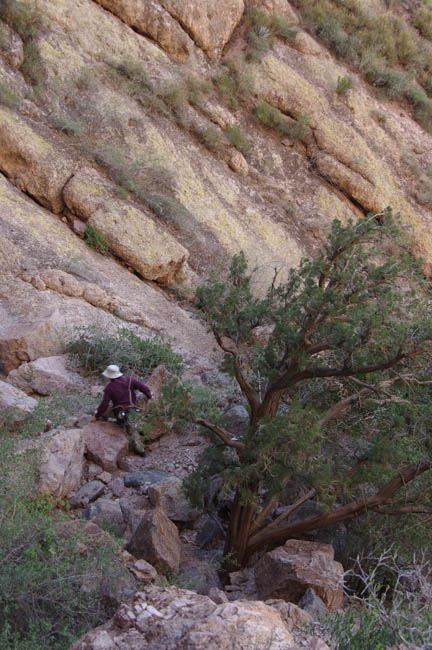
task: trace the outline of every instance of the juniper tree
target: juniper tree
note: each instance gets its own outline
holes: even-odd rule
[[[198,290],[198,305],[225,356],[225,363],[237,382],[249,411],[249,424],[239,440],[234,438],[221,419],[197,418],[197,422],[205,428],[212,442],[203,456],[200,467],[187,481],[188,494],[202,495],[205,485],[216,472],[222,476],[225,488],[235,490],[225,548],[232,566],[244,565],[253,553],[284,542],[288,538],[356,517],[368,511],[392,514],[432,512],[431,494],[430,371],[432,324],[428,285],[400,242],[400,230],[388,209],[383,213],[344,225],[334,220],[327,242],[315,259],[304,259],[279,282],[277,272],[264,298],[253,295],[246,258],[242,252],[234,257],[227,282],[212,281]],[[321,514],[299,521],[286,521],[290,514],[312,495],[325,507]],[[286,503],[285,487],[292,480],[305,486],[302,495],[276,519],[269,517],[279,503]],[[266,335],[261,343],[256,341],[257,330]]]

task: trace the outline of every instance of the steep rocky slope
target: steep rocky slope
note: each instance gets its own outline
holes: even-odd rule
[[[432,138],[411,118],[408,107],[378,98],[363,80],[334,60],[327,50],[302,28],[301,15],[285,0],[254,2],[224,0],[215,12],[213,2],[201,0],[176,1],[82,0],[30,0],[20,3],[21,14],[11,13],[12,2],[2,2],[1,45],[0,164],[1,294],[0,355],[4,373],[29,359],[60,352],[70,327],[97,322],[106,329],[126,322],[147,335],[161,331],[174,337],[181,351],[206,365],[213,344],[204,330],[164,288],[189,297],[202,276],[225,269],[232,254],[242,248],[258,269],[257,284],[264,287],[277,267],[288,268],[319,245],[333,217],[344,219],[391,205],[411,227],[412,250],[424,258],[424,271],[429,274],[432,242],[429,230],[428,183]],[[277,13],[295,30],[286,38],[272,37],[271,47],[256,60],[250,56],[250,21],[247,12],[252,4],[271,14]],[[92,250],[82,238],[85,229],[110,251],[108,256]],[[338,79],[349,74],[355,86],[343,95],[336,92]],[[48,283],[40,275],[47,271],[58,272]],[[375,2],[374,7],[385,11],[385,3]]]

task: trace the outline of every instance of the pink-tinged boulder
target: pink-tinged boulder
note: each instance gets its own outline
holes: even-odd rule
[[[86,453],[87,458],[100,466],[107,471],[115,471],[118,467],[118,461],[126,455],[128,451],[128,440],[126,435],[122,429],[115,424],[97,421],[86,425],[83,429]]]
[[[312,588],[330,610],[336,610],[342,607],[344,569],[340,563],[334,561],[334,550],[332,546],[313,542],[296,540],[289,540],[285,545],[265,554],[258,562],[255,567],[255,578],[259,597],[265,599],[281,599],[293,602],[297,602],[304,594],[308,588]]]
[[[66,366],[67,358],[66,354],[61,356],[43,357],[31,362],[23,364],[10,372],[7,378],[7,382],[27,393],[37,393],[41,395],[48,395],[54,392],[59,392],[84,389],[84,382],[78,373],[70,371]]]
[[[181,546],[177,527],[170,521],[165,513],[160,507],[145,514],[135,531],[128,545],[127,550],[138,559],[144,559],[148,562],[158,571],[163,573],[170,572],[177,572],[180,564],[180,554]]]
[[[39,470],[39,475],[38,490],[41,492],[47,492],[59,498],[63,498],[72,493],[80,486],[83,475],[84,453],[84,441],[82,429],[69,429],[56,434],[48,441],[45,447]]]
[[[37,400],[30,397],[21,390],[5,382],[0,381],[0,410],[10,409],[14,415],[14,419],[19,420],[27,416],[37,405]]]

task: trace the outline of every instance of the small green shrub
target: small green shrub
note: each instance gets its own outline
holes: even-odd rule
[[[278,109],[269,104],[265,102],[261,102],[255,106],[255,115],[259,123],[268,128],[274,129],[279,131],[283,133],[285,128],[286,118]]]
[[[215,153],[219,152],[223,146],[223,141],[222,136],[220,130],[215,127],[209,126],[200,132],[200,138],[205,147],[211,151]]]
[[[248,34],[248,48],[246,56],[246,60],[255,63],[260,63],[264,57],[274,45],[274,42],[271,30],[264,26],[256,26],[255,29]]]
[[[309,121],[309,117],[301,113],[295,121],[286,116],[278,109],[265,102],[261,102],[255,106],[255,115],[259,123],[268,128],[274,129],[281,134],[286,135],[294,139],[301,139],[307,134]]]
[[[190,76],[186,80],[187,99],[191,105],[195,106],[199,106],[207,94],[211,93],[213,87],[211,82],[207,80],[202,80],[196,77]]]
[[[25,42],[24,49],[24,61],[21,67],[21,71],[26,80],[34,87],[42,86],[45,81],[46,75],[37,43],[34,39],[32,39]]]
[[[74,117],[72,117],[65,113],[60,114],[58,113],[51,113],[50,119],[52,126],[57,130],[67,134],[71,136],[78,136],[82,135],[85,129],[84,124],[79,120]]]
[[[415,13],[413,18],[413,22],[414,26],[418,29],[421,35],[430,40],[432,40],[432,8],[423,5],[418,8]]]
[[[353,88],[353,83],[351,79],[347,77],[343,76],[339,76],[337,80],[337,85],[336,90],[337,94],[342,95],[346,93],[349,90]]]
[[[227,128],[227,135],[230,143],[237,149],[244,154],[247,153],[250,147],[250,144],[248,140],[241,130],[240,125],[235,125]]]
[[[404,97],[406,90],[406,78],[398,72],[388,68],[381,69],[370,67],[365,72],[365,76],[369,83],[389,97],[393,99],[401,99]]]
[[[91,374],[99,374],[109,364],[117,364],[124,372],[135,373],[145,375],[151,372],[156,366],[163,364],[173,373],[179,372],[183,366],[181,355],[173,351],[171,347],[160,338],[150,339],[142,339],[130,330],[122,328],[112,335],[108,335],[96,328],[85,328],[77,331],[76,337],[68,344],[67,349],[72,359],[76,361],[81,367]]]
[[[19,96],[18,96],[9,88],[4,83],[0,82],[0,103],[10,108],[14,108],[18,106],[21,100]]]
[[[275,13],[269,14],[258,8],[252,6],[247,13],[247,17],[256,29],[265,28],[271,36],[277,36],[290,43],[295,37],[297,32],[296,31],[288,20],[281,16]]]
[[[238,89],[235,77],[227,66],[222,66],[222,67],[219,73],[213,77],[213,82],[219,95],[224,103],[226,103],[230,109],[237,110],[239,104]]]
[[[137,61],[130,59],[123,59],[119,61],[114,63],[114,66],[118,72],[126,77],[135,84],[149,88],[151,88],[151,83],[147,73],[141,63]]]
[[[2,18],[18,33],[25,42],[34,37],[44,24],[43,17],[37,6],[32,5],[24,0],[2,0],[1,7]]]
[[[85,232],[85,240],[88,245],[100,253],[105,254],[109,252],[110,248],[108,241],[104,235],[100,233],[91,225],[87,225]]]

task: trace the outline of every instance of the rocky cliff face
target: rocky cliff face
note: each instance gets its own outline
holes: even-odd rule
[[[190,296],[202,276],[225,269],[233,253],[243,249],[257,270],[257,289],[265,287],[276,266],[286,270],[319,246],[334,216],[343,219],[392,206],[410,226],[412,250],[424,258],[424,270],[429,275],[432,252],[427,170],[432,166],[432,137],[411,119],[408,109],[388,100],[378,100],[369,86],[350,71],[355,86],[343,95],[336,92],[338,80],[349,72],[303,29],[301,15],[285,0],[222,0],[216,4],[208,0],[28,0],[18,3],[3,3],[0,27],[0,360],[4,373],[27,361],[61,352],[71,327],[96,323],[108,330],[125,324],[148,336],[157,331],[171,335],[188,359],[205,367],[214,348],[207,332],[173,296]],[[255,27],[255,35],[272,45],[252,56],[248,10],[252,5],[271,15],[278,14],[292,30],[269,38],[264,27]]]

